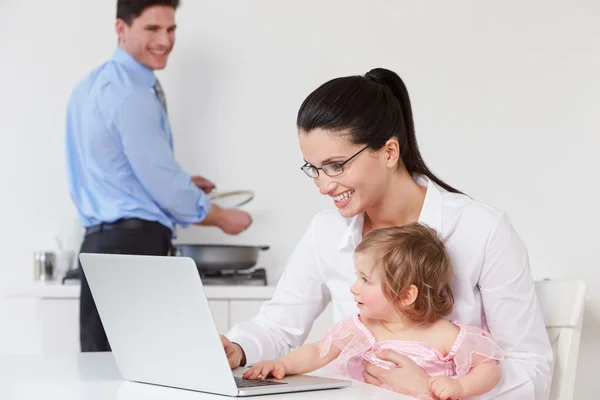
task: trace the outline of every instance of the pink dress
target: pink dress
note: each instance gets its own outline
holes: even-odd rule
[[[378,342],[367,328],[360,320],[358,314],[337,323],[325,334],[326,342],[321,352],[321,357],[325,356],[332,345],[340,349],[341,353],[332,363],[337,374],[358,380],[363,381],[363,370],[362,363],[363,359],[385,369],[391,369],[395,367],[393,363],[379,359],[375,354],[379,351],[389,349],[410,357],[417,364],[430,376],[463,377],[474,367],[484,362],[493,360],[501,362],[504,358],[503,352],[494,342],[488,332],[473,326],[467,326],[451,321],[461,329],[449,353],[445,355],[439,350],[423,342],[388,340]]]

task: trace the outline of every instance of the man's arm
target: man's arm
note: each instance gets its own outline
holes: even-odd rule
[[[124,152],[135,175],[159,206],[178,224],[185,226],[202,221],[207,215],[211,206],[207,195],[192,182],[191,178],[180,166],[174,158],[169,141],[169,132],[164,128],[159,106],[150,90],[146,92],[140,90],[128,96],[117,109],[111,121],[112,127],[117,131],[122,143]]]

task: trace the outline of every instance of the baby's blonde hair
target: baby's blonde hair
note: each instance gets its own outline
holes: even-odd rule
[[[454,300],[450,285],[453,274],[450,260],[443,243],[433,229],[418,223],[412,223],[404,226],[376,229],[368,233],[357,247],[355,252],[370,255],[374,260],[374,270],[380,273],[383,294],[396,308],[399,312],[414,322],[420,324],[430,323],[450,314],[453,310]],[[402,300],[411,285],[415,285],[419,291],[416,300],[409,306],[402,306]]]

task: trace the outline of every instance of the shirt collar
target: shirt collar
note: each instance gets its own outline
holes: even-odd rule
[[[420,185],[427,187],[425,198],[418,221],[434,229],[440,234],[442,231],[442,208],[443,202],[441,190],[438,186],[427,177],[423,175],[417,175],[414,180]],[[342,250],[346,248],[351,244],[356,248],[362,239],[362,230],[364,222],[364,215],[362,213],[351,218],[351,220],[343,235],[338,248]]]
[[[443,202],[442,189],[435,184],[431,179],[423,175],[416,176],[416,182],[419,184],[427,187],[426,195],[424,201],[418,221],[420,223],[428,226],[438,232],[439,236],[442,231],[442,216]]]
[[[364,222],[364,214],[362,213],[351,218],[350,223],[346,229],[343,235],[339,245],[339,249],[342,250],[348,247],[352,243],[355,248],[362,239],[362,230]]]
[[[118,63],[123,65],[133,70],[149,87],[153,87],[156,82],[156,78],[153,71],[147,67],[143,65],[136,60],[127,52],[118,46],[114,51],[112,59]]]

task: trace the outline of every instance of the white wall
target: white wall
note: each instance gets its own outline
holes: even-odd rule
[[[251,188],[258,194],[249,208],[255,215],[255,226],[237,238],[226,237],[215,230],[192,228],[180,231],[180,239],[270,244],[272,248],[262,259],[275,279],[310,217],[321,208],[330,206],[298,169],[303,161],[296,142],[295,115],[302,100],[316,86],[333,77],[364,72],[378,66],[394,69],[406,80],[413,102],[417,130],[424,158],[443,179],[478,199],[508,212],[530,251],[532,270],[536,278],[584,278],[590,284],[578,378],[578,398],[587,398],[595,384],[595,366],[600,354],[600,278],[596,253],[600,220],[598,213],[600,78],[600,4],[589,0],[561,1],[441,1],[419,2],[397,1],[281,1],[186,0],[178,13],[178,41],[167,70],[158,74],[167,94],[172,124],[176,133],[176,155],[187,171],[202,174],[216,181],[220,189]],[[3,0],[0,5],[0,43],[3,54],[0,66],[0,164],[3,192],[0,203],[3,212],[0,242],[3,256],[0,291],[32,276],[32,251],[54,247],[54,235],[67,230],[74,214],[65,183],[63,139],[65,105],[72,86],[93,67],[110,57],[116,41],[113,32],[114,2],[65,0],[61,2]],[[27,338],[35,337],[37,328],[19,318],[32,305],[0,299],[0,340],[4,352],[36,350],[22,347]]]

